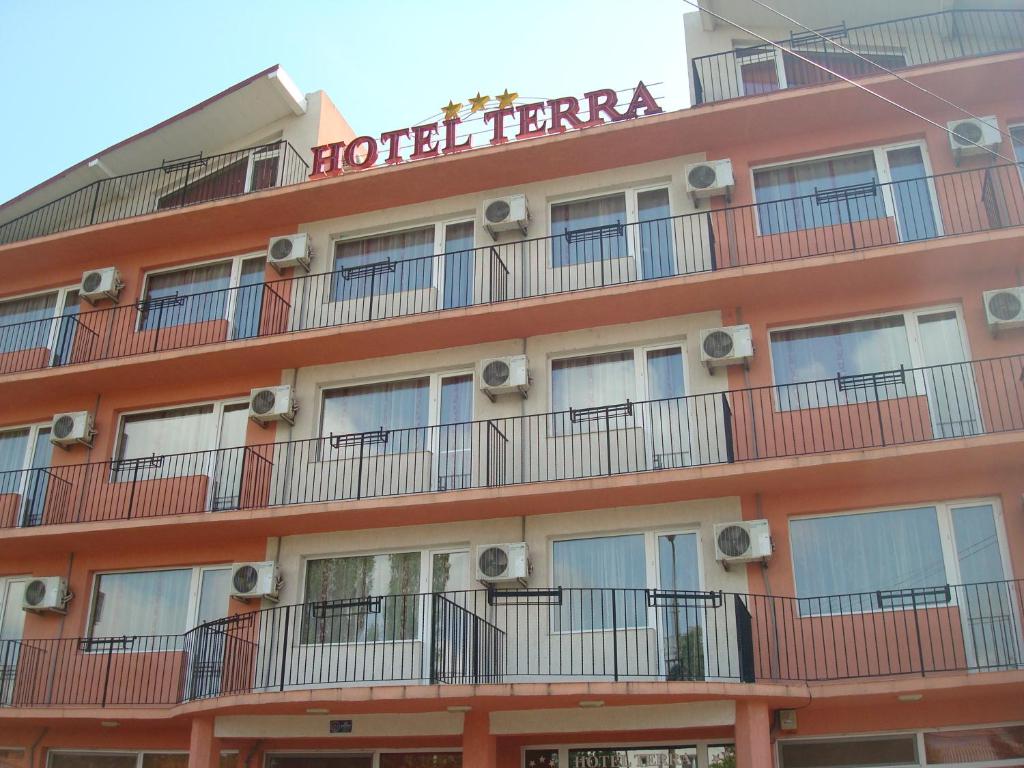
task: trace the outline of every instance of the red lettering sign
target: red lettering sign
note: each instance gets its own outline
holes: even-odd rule
[[[490,144],[496,146],[513,140],[506,134],[516,127],[515,140],[523,140],[588,128],[605,123],[632,119],[664,112],[645,84],[641,81],[634,89],[629,105],[623,111],[619,108],[618,95],[613,89],[600,89],[584,94],[583,99],[568,97],[490,110],[483,113],[483,123],[492,127]],[[458,128],[462,121],[456,116],[452,119],[385,132],[377,139],[370,136],[360,136],[347,143],[339,142],[313,147],[311,178],[342,174],[346,170],[362,170],[375,166],[381,154],[380,144],[385,148],[384,164],[391,165],[457,153],[473,148],[473,134],[467,134],[459,141]],[[587,120],[579,116],[584,102],[587,110]],[[412,143],[404,149],[408,157],[403,157],[402,139]]]

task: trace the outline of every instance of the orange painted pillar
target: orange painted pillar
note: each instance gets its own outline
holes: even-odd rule
[[[214,735],[214,721],[212,717],[197,717],[192,721],[191,728],[188,768],[218,768],[220,757],[220,742]]]
[[[466,713],[464,719],[462,742],[462,764],[468,768],[497,768],[497,741],[495,736],[490,733],[489,712],[472,710]]]
[[[771,747],[770,726],[770,711],[765,703],[753,701],[736,701],[735,739],[737,768],[772,768],[773,764]]]

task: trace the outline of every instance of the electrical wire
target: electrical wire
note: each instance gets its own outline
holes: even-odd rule
[[[965,108],[918,84],[902,76],[896,72],[844,45],[836,39],[830,38],[807,26],[779,10],[772,7],[760,0],[749,0],[755,4],[779,16],[794,25],[868,64],[880,70],[919,91],[935,99],[969,117],[990,127],[1006,139],[1013,140],[1012,136],[1007,132],[1000,129],[998,125],[974,114]]]
[[[835,78],[843,81],[906,113],[935,127],[956,138],[958,142],[969,144],[984,151],[1009,164],[1015,164],[1015,161],[1008,158],[986,146],[956,134],[949,128],[883,95],[852,79],[830,69],[819,63],[761,35],[713,11],[708,10],[695,0],[682,0],[688,4],[709,15],[773,47],[829,74]]]

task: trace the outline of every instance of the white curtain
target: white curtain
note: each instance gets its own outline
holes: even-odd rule
[[[427,288],[433,283],[434,227],[429,226],[362,239],[339,241],[336,246],[332,295],[335,301],[360,298],[371,294],[371,277],[354,274],[346,277],[341,270],[389,260],[398,263],[393,271],[375,275],[372,280],[373,295],[378,295]]]
[[[560,631],[574,631],[612,628],[613,624],[619,628],[642,626],[645,622],[645,615],[640,596],[643,590],[647,585],[646,570],[645,537],[641,534],[560,541],[554,542],[552,572],[554,585],[567,588],[557,619]]]
[[[142,635],[180,634],[188,629],[188,608],[192,574],[192,569],[108,574],[99,575],[96,580],[96,591],[90,637],[112,637]]]
[[[552,404],[555,411],[623,403],[626,399],[637,400],[633,350],[555,360],[552,364]]]
[[[216,264],[204,265],[150,276],[147,281],[146,301],[156,301],[177,295],[183,299],[181,305],[148,308],[143,312],[142,329],[150,329],[202,322],[226,318],[226,308],[232,267],[230,261]]]
[[[5,353],[47,346],[53,323],[57,296],[55,292],[8,301],[0,302],[0,353]]]
[[[566,237],[566,233],[594,227],[626,223],[625,194],[620,193],[615,195],[558,204],[551,206],[552,266],[557,268],[590,262],[625,257],[627,252],[624,230],[621,235],[613,233],[596,239]]]

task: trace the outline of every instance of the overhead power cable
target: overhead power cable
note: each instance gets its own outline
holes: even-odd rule
[[[777,15],[810,34],[814,35],[824,41],[891,76],[969,117],[990,127],[1006,139],[1013,140],[1012,136],[1007,132],[1000,129],[998,125],[974,114],[965,108],[918,84],[864,55],[844,45],[835,38],[831,38],[803,24],[790,16],[760,0],[750,0],[755,4]]]
[[[843,81],[896,108],[945,132],[962,144],[969,144],[1007,163],[1013,164],[1015,161],[986,146],[955,133],[947,127],[917,112],[906,106],[871,89],[866,86],[819,63],[757,33],[713,11],[708,10],[695,0],[682,0],[703,12],[777,49],[827,73],[835,78]]]

